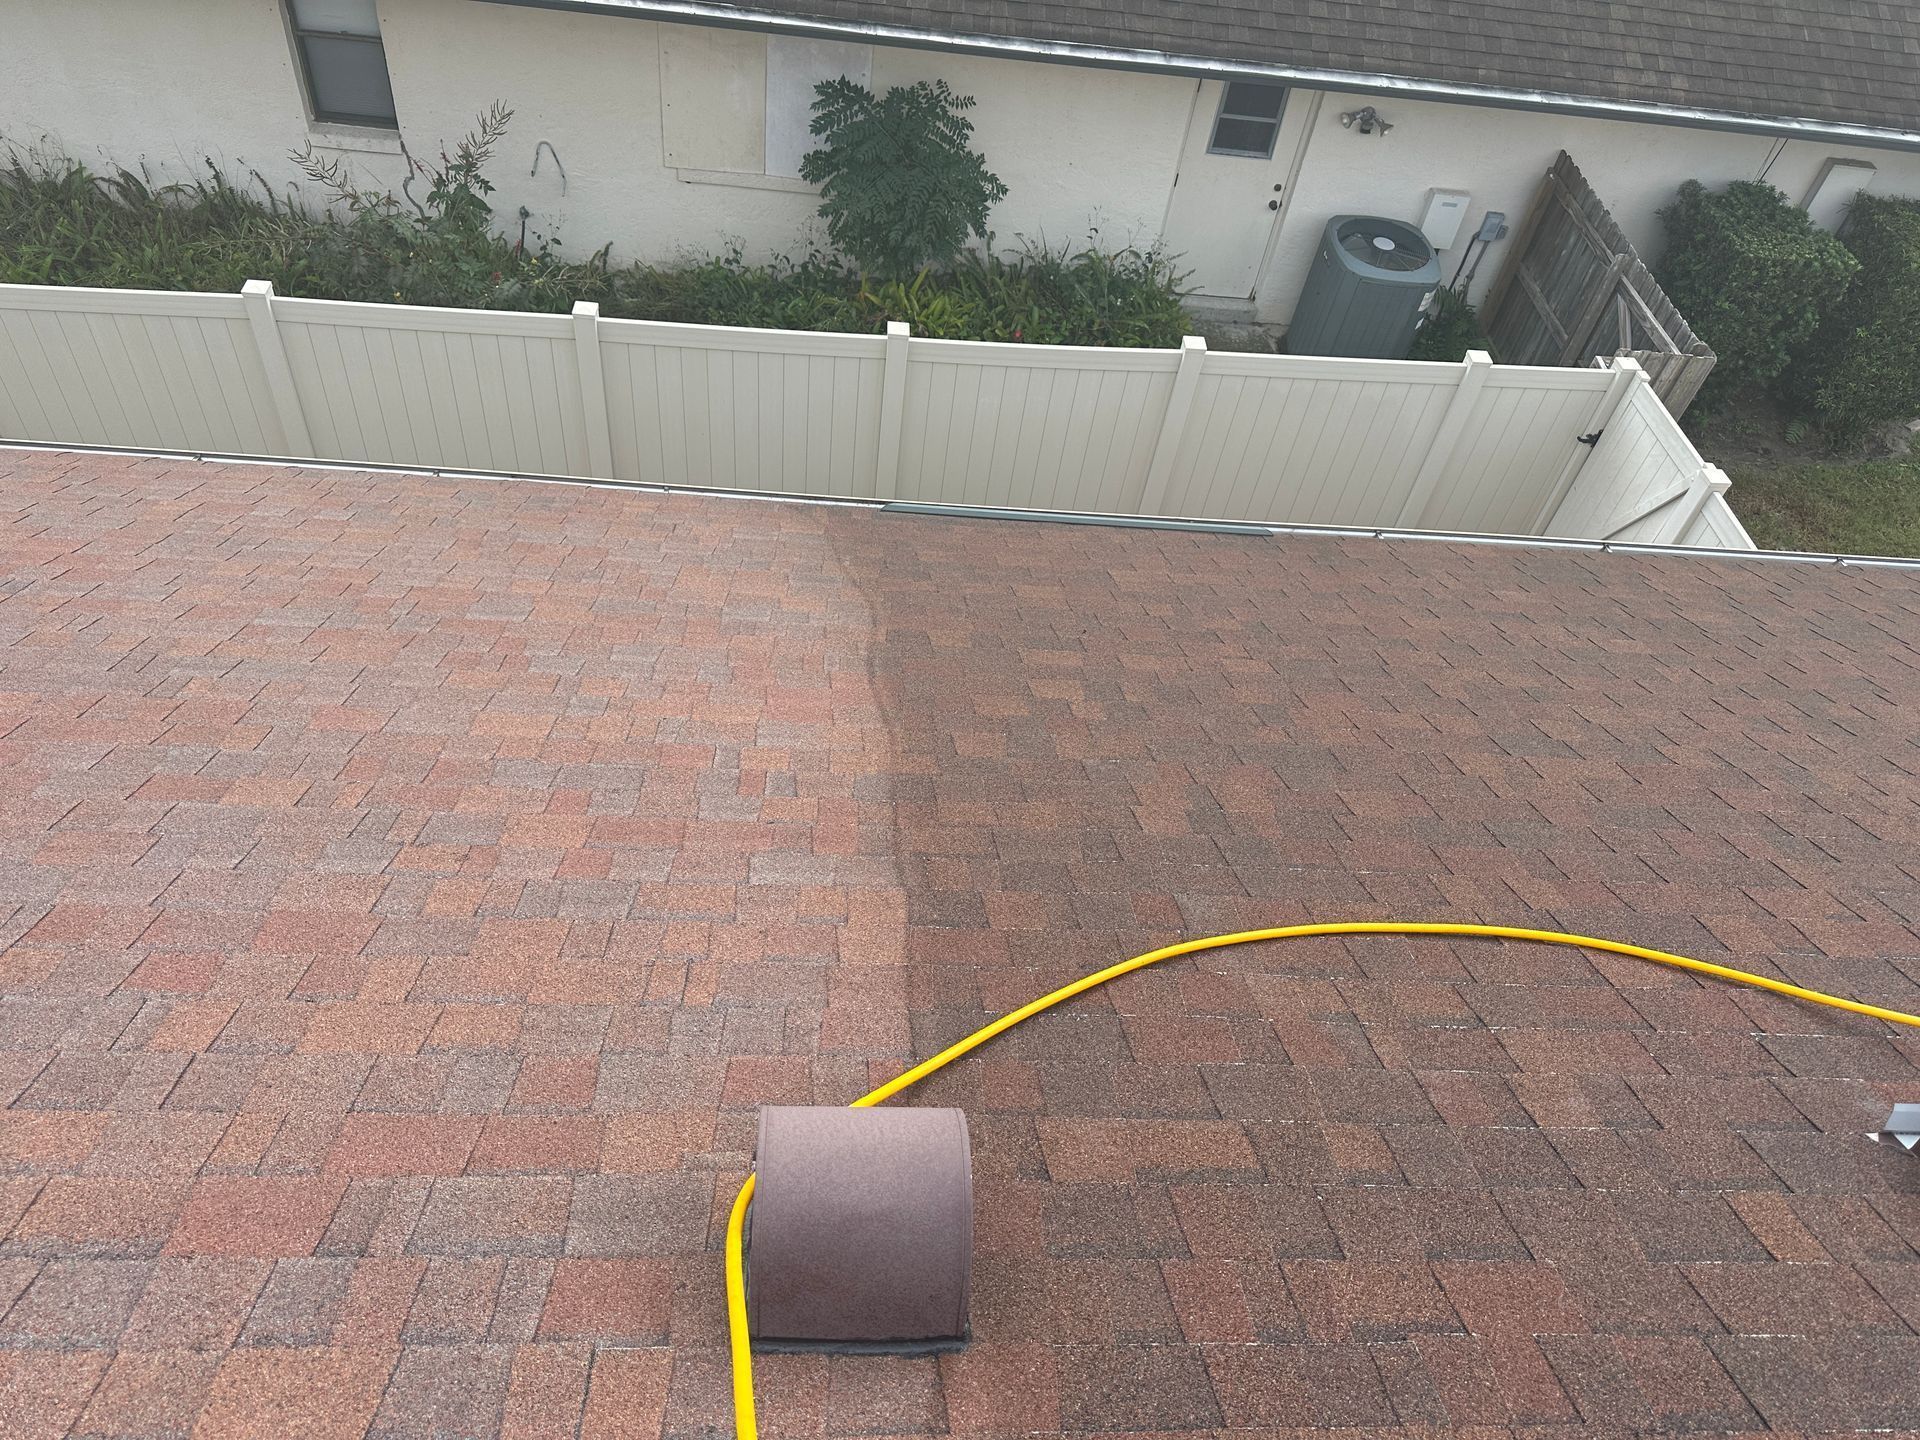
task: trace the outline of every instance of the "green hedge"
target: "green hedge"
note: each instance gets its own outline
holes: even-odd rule
[[[1812,336],[1823,315],[1840,297],[1859,264],[1835,238],[1813,227],[1805,212],[1789,204],[1782,193],[1761,181],[1741,181],[1712,193],[1697,181],[1687,181],[1672,204],[1659,212],[1667,232],[1667,251],[1655,277],[1696,333],[1715,349],[1719,361],[1696,403],[1710,407],[1739,391],[1770,384],[1788,368],[1793,350]]]
[[[266,279],[284,296],[564,313],[578,300],[596,301],[609,318],[873,333],[896,319],[933,338],[1175,348],[1188,328],[1176,271],[1158,252],[1029,249],[1007,256],[962,255],[950,268],[882,284],[828,255],[752,266],[736,253],[674,266],[610,265],[605,248],[584,261],[569,261],[553,242],[524,245],[495,233],[483,166],[509,115],[498,108],[436,168],[415,178],[421,204],[348,189],[337,170],[303,156],[310,178],[334,195],[330,213],[291,204],[263,184],[240,189],[211,166],[201,182],[155,189],[127,171],[100,177],[71,161],[29,162],[16,157],[0,173],[0,282],[230,292],[250,278]]]
[[[1856,443],[1887,422],[1920,415],[1920,200],[1862,195],[1851,206],[1843,240],[1861,268],[1843,298],[1827,315],[1809,345],[1796,357],[1790,394],[1813,410],[1825,432],[1838,444]]]

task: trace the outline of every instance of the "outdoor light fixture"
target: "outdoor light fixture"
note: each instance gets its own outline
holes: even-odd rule
[[[1357,129],[1360,134],[1371,134],[1377,131],[1383,135],[1393,128],[1392,124],[1380,116],[1375,107],[1369,105],[1357,110],[1342,113],[1339,117],[1344,128]]]

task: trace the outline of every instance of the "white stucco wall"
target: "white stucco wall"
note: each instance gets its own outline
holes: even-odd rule
[[[521,204],[531,211],[530,235],[559,235],[564,254],[581,258],[611,240],[617,258],[716,253],[736,243],[752,258],[801,253],[823,238],[812,189],[766,169],[766,135],[790,133],[796,117],[774,113],[762,35],[458,0],[378,0],[401,134],[310,125],[282,14],[274,0],[0,0],[0,140],[143,170],[156,182],[202,176],[208,159],[238,180],[256,172],[277,188],[299,179],[288,153],[312,141],[370,185],[397,186],[404,172],[398,141],[431,158],[497,99],[517,114],[491,172],[500,226],[513,234]],[[1331,94],[1323,96],[1257,286],[1261,318],[1283,322],[1291,312],[1323,223],[1331,214],[1360,211],[1416,220],[1430,187],[1471,192],[1461,245],[1487,209],[1504,210],[1516,226],[1555,151],[1570,149],[1633,240],[1655,261],[1662,245],[1655,212],[1688,177],[1717,182],[1764,175],[1798,201],[1830,155],[1864,156],[1877,166],[1876,193],[1920,195],[1920,155],[1509,110]],[[1080,245],[1094,227],[1106,247],[1152,242],[1167,216],[1197,82],[1174,77],[873,47],[870,72],[876,88],[940,77],[979,101],[972,114],[979,146],[1011,192],[992,218],[997,241]],[[1395,125],[1390,134],[1365,136],[1340,127],[1339,114],[1371,102]],[[1480,290],[1498,274],[1505,243],[1480,262]],[[542,140],[558,155],[530,174]]]
[[[449,0],[381,0],[382,22],[401,125],[409,139],[460,134],[476,110],[498,98],[513,107],[516,116],[490,173],[498,222],[510,228],[521,204],[531,210],[530,232],[560,238],[562,254],[579,260],[611,240],[616,258],[662,259],[721,251],[734,242],[759,259],[776,250],[805,249],[816,200],[792,189],[684,183],[666,163],[660,76],[663,27],[651,22]],[[703,157],[717,169],[759,165],[763,147],[763,113],[744,103],[746,86],[689,86],[691,96],[707,96],[708,113],[675,114],[675,134],[684,138],[703,131],[724,143]],[[687,27],[672,32],[703,52],[759,37]],[[561,162],[543,156],[538,176],[532,174],[535,150],[544,139]]]
[[[144,6],[123,0],[0,0],[0,140],[19,148],[45,147],[101,169],[118,165],[145,173],[156,182],[205,178],[208,159],[238,182],[256,169],[277,187],[298,177],[286,154],[312,138],[332,143],[365,183],[396,184],[403,173],[392,136],[308,125],[297,68],[279,6],[242,0],[187,0]]]
[[[477,112],[498,98],[515,109],[513,125],[489,172],[500,227],[513,234],[521,204],[531,210],[530,233],[559,235],[564,253],[580,258],[612,239],[616,256],[662,259],[741,246],[751,258],[801,252],[823,239],[815,191],[794,179],[764,173],[763,35],[454,0],[380,0],[381,25],[404,142],[427,159],[470,127]],[[97,167],[123,163],[161,181],[203,175],[207,158],[239,178],[256,169],[278,188],[299,180],[287,154],[313,139],[375,186],[397,186],[405,170],[394,135],[310,124],[284,24],[273,0],[176,0],[138,7],[125,0],[0,0],[0,140],[63,152]],[[980,102],[973,112],[980,147],[1011,192],[993,219],[1001,243],[1023,236],[1080,244],[1096,224],[1109,245],[1153,240],[1162,221],[1194,84],[1187,80],[875,48],[872,79],[880,87],[940,76]],[[680,83],[662,96],[662,43]],[[529,173],[542,139],[559,155],[542,157],[538,176]]]
[[[979,103],[970,113],[978,147],[1010,192],[992,218],[998,244],[1010,244],[1018,237],[1080,247],[1095,226],[1105,248],[1152,244],[1161,230],[1197,83],[1184,78],[968,57],[881,47],[875,49],[874,82],[879,88],[944,77],[957,93],[973,95]]]
[[[1323,99],[1281,230],[1259,285],[1261,318],[1282,323],[1291,313],[1325,222],[1335,214],[1362,212],[1417,222],[1431,188],[1465,190],[1473,197],[1453,250],[1443,255],[1443,274],[1451,281],[1462,250],[1488,210],[1504,212],[1517,230],[1539,181],[1559,150],[1567,149],[1647,262],[1657,264],[1665,244],[1657,213],[1688,178],[1717,184],[1764,177],[1798,204],[1828,156],[1862,156],[1876,165],[1875,193],[1920,195],[1920,154],[1792,141],[1783,150],[1773,137],[1683,127],[1600,120],[1544,113],[1328,93]],[[1385,134],[1362,135],[1341,125],[1339,116],[1372,103],[1394,128]],[[1510,242],[1502,241],[1478,264],[1473,298],[1478,299],[1497,276]]]

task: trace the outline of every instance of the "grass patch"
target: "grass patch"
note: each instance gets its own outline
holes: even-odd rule
[[[1920,459],[1732,467],[1728,501],[1757,544],[1764,548],[1907,557],[1920,556]]]

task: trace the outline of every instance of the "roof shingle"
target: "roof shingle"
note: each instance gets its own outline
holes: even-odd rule
[[[1345,538],[1259,538],[951,520],[550,485],[0,451],[0,1312],[0,1381],[30,1433],[691,1434],[728,1426],[718,1238],[764,1102],[836,1104],[1066,978],[1179,935],[1310,918],[1446,918],[1557,926],[1638,940],[1920,1010],[1920,576],[1913,571]],[[1135,975],[1018,1029],[913,1093],[969,1112],[980,1223],[971,1348],[944,1358],[766,1356],[758,1371],[766,1433],[981,1435],[1360,1425],[1408,1440],[1482,1426],[1844,1430],[1920,1426],[1920,1159],[1865,1141],[1892,1098],[1920,1094],[1920,1039],[1875,1022],[1618,958],[1439,939],[1314,940],[1212,953]]]
[[[1920,7],[1869,0],[1804,0],[1792,5],[1751,0],[1691,0],[1684,5],[1631,0],[1431,0],[1415,4],[1374,0],[1069,0],[909,0],[752,0],[743,10],[833,21],[900,26],[941,33],[1111,47],[1227,62],[1269,64],[1715,111],[1733,115],[1829,121],[1909,133],[1920,130]]]

